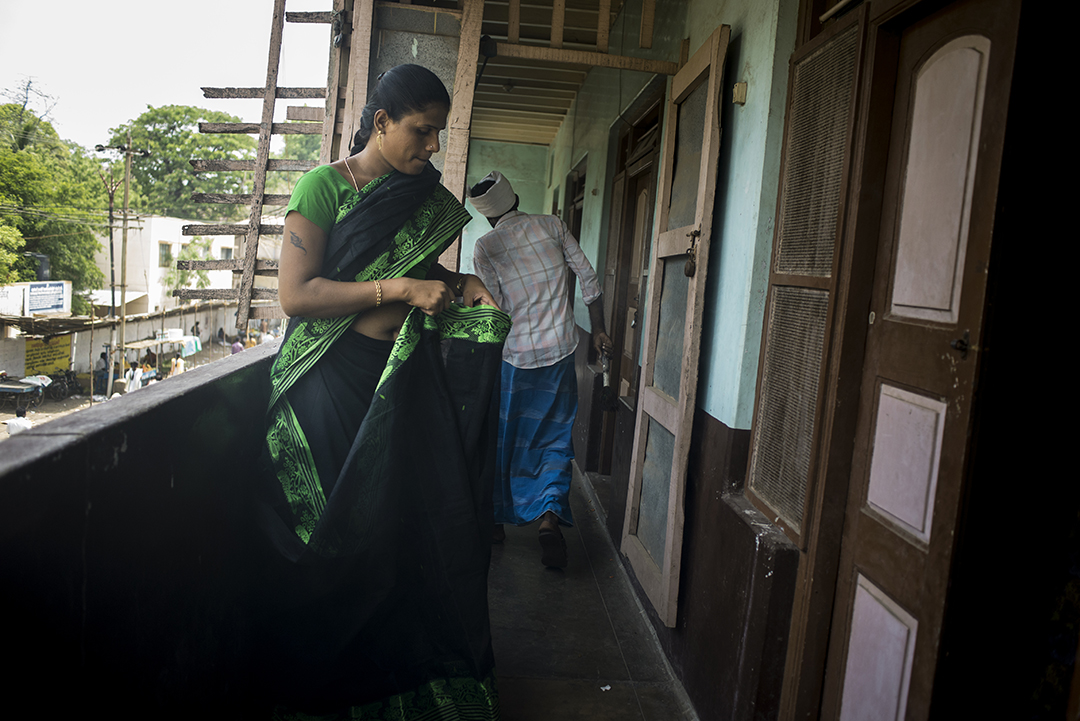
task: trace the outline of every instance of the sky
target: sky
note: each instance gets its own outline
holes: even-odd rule
[[[151,0],[53,0],[47,3],[24,0],[0,0],[0,90],[16,90],[29,76],[34,87],[56,100],[49,117],[60,137],[88,148],[108,141],[110,130],[135,118],[150,106],[189,105],[232,113],[248,123],[261,120],[261,100],[215,100],[203,98],[200,87],[260,87],[265,85],[273,0],[185,0],[176,3]],[[328,66],[329,26],[285,23],[278,86],[325,86]],[[288,0],[287,11],[330,10],[333,0]],[[317,101],[277,101],[275,118],[283,121],[286,104],[322,104]]]

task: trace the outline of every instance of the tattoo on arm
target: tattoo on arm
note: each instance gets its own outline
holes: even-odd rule
[[[306,255],[307,253],[306,247],[304,248],[301,237],[294,232],[295,231],[290,231],[290,240],[291,244],[298,248]]]

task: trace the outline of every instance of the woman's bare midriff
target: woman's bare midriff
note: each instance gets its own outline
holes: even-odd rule
[[[351,329],[371,338],[382,340],[395,340],[411,307],[406,302],[393,302],[367,311],[359,315],[352,325]]]

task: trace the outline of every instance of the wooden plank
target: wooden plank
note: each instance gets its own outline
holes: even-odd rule
[[[182,236],[227,236],[246,235],[248,228],[247,224],[205,224],[201,225],[186,225],[182,227]],[[261,224],[259,230],[260,236],[279,236],[283,234],[283,226],[279,225]]]
[[[525,98],[508,101],[475,98],[474,103],[474,108],[486,110],[491,109],[540,113],[545,116],[552,117],[561,117],[565,116],[569,108],[570,103],[560,103],[552,107],[546,101],[540,100],[531,102]]]
[[[566,113],[548,113],[515,109],[505,110],[487,107],[484,113],[483,121],[512,122],[520,125],[535,124],[559,126],[563,121]]]
[[[324,105],[324,114],[319,164],[329,164],[340,146],[341,113],[346,95],[346,88],[340,86],[340,78],[348,78],[349,43],[351,38],[344,18],[346,0],[334,0],[333,5],[334,11],[339,14],[338,24],[331,28],[331,46],[328,62],[327,96]],[[340,34],[339,42],[335,45],[334,39],[335,34]]]
[[[195,172],[255,171],[255,160],[191,160],[190,162]],[[292,159],[273,159],[269,160],[267,170],[274,171],[295,171],[306,172],[317,166],[317,162]]]
[[[555,48],[561,48],[563,43],[563,36],[566,6],[566,0],[553,0],[553,6],[551,24],[550,47]]]
[[[259,99],[265,96],[265,88],[243,87],[201,87],[204,97],[214,99]],[[282,99],[321,99],[326,97],[326,88],[312,87],[278,87],[276,91],[276,97]]]
[[[279,305],[260,305],[251,307],[250,317],[253,319],[283,319],[288,317],[284,312]]]
[[[186,299],[213,300],[239,300],[241,291],[235,288],[227,289],[199,288],[181,288],[173,291],[174,296]],[[261,300],[277,300],[278,292],[275,288],[252,287],[251,292],[251,298]]]
[[[459,201],[464,201],[473,104],[475,89],[483,13],[484,0],[463,0],[462,13],[456,71],[448,125],[447,146],[443,172],[443,185],[454,194]],[[446,268],[456,271],[460,264],[460,238],[452,243],[440,256],[440,263]]]
[[[284,22],[285,0],[275,0],[273,12],[265,88],[260,126],[264,130],[259,134],[253,192],[251,198],[248,228],[243,249],[244,269],[241,276],[236,325],[238,330],[245,329],[248,321],[254,281],[263,205],[268,201],[264,196],[266,175],[266,168],[268,164],[276,96],[277,79],[280,63],[281,45]]]
[[[253,194],[196,193],[192,193],[191,198],[194,202],[201,203],[232,204],[246,204],[251,203],[254,196]],[[262,196],[262,205],[282,206],[287,205],[291,196],[283,194],[266,194]]]
[[[207,134],[260,134],[262,123],[227,122],[225,123],[199,123],[199,132]],[[322,133],[322,124],[308,123],[270,123],[271,134],[281,135],[290,134],[306,134],[317,135]]]
[[[655,16],[655,0],[643,0],[639,39],[639,48],[652,48]]]
[[[325,108],[304,106],[288,106],[286,109],[286,119],[290,121],[308,121],[317,122],[321,124],[324,118],[325,112]]]
[[[374,0],[355,0],[346,79],[346,92],[344,106],[338,118],[342,125],[337,157],[330,160],[347,157],[356,131],[359,127],[360,119],[369,91],[369,68],[371,60],[371,42],[374,31]]]
[[[532,132],[528,130],[520,130],[514,131],[498,129],[487,129],[474,126],[471,133],[472,139],[514,143],[526,145],[548,146],[554,139],[556,134],[545,134]]]
[[[515,128],[529,128],[533,130],[549,130],[554,133],[562,126],[562,119],[546,120],[532,119],[528,121],[515,119],[513,112],[501,117],[496,117],[490,112],[486,112],[483,120],[478,119],[472,124],[476,127],[487,127],[494,128],[498,127]]]
[[[230,259],[228,260],[176,260],[177,268],[189,270],[223,270],[235,272],[243,272],[243,259]],[[277,275],[278,269],[278,260],[265,260],[259,259],[256,263],[256,275]]]
[[[596,67],[605,67],[666,75],[675,75],[678,71],[678,64],[674,62],[654,60],[586,51],[497,43],[497,53],[502,56],[550,62],[564,63]]]
[[[607,53],[609,48],[610,29],[611,25],[610,8],[611,0],[599,0],[599,8],[597,20],[597,34],[596,47],[598,52]]]
[[[287,22],[304,24],[304,23],[327,24],[332,23],[333,17],[332,12],[320,11],[314,12],[287,12],[285,17]]]
[[[465,0],[464,4],[456,70],[448,124],[447,146],[443,174],[443,184],[460,200],[464,200],[465,182],[465,173],[468,157],[469,139],[476,82],[476,77],[483,12],[483,0]]]
[[[520,25],[521,19],[520,4],[520,0],[509,0],[509,8],[507,38],[509,43],[515,43],[519,42],[520,36]]]

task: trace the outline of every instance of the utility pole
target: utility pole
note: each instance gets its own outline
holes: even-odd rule
[[[126,145],[113,146],[97,145],[94,149],[102,153],[105,149],[117,150],[123,153],[125,158],[122,240],[121,277],[121,306],[122,310],[119,341],[118,345],[114,344],[113,351],[119,351],[121,360],[121,370],[124,370],[126,342],[126,279],[128,247],[128,220],[130,185],[131,161],[133,154],[148,158],[151,153],[147,150],[136,150],[131,147],[130,126],[127,130]],[[113,363],[109,363],[108,374],[108,382],[106,396],[111,398],[113,383]],[[112,223],[111,219],[112,201],[112,196],[110,193],[110,249],[112,245]]]

